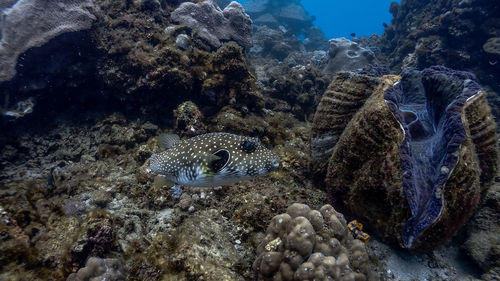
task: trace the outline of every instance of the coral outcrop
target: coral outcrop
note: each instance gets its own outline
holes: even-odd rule
[[[347,226],[343,215],[335,211],[331,205],[325,205],[318,210],[312,210],[305,204],[295,203],[288,207],[286,213],[275,216],[267,228],[266,236],[257,248],[257,258],[252,266],[257,273],[258,280],[376,280],[370,268],[370,262],[363,242],[353,238]]]
[[[330,47],[328,53],[329,57],[327,66],[322,71],[332,75],[339,71],[353,71],[358,69],[362,69],[371,65],[378,65],[379,63],[374,53],[370,50],[362,47],[357,43],[343,37],[341,38],[335,38],[329,40]]]
[[[125,266],[123,260],[115,258],[106,258],[104,259],[96,257],[90,257],[83,268],[79,269],[77,273],[73,273],[68,276],[67,281],[80,281],[101,280],[118,281],[122,281],[126,280],[126,273]]]
[[[321,72],[313,65],[300,65],[290,68],[284,65],[280,67],[270,68],[268,75],[270,76],[268,80],[262,80],[264,84],[264,94],[269,97],[275,98],[275,100],[268,100],[267,105],[278,111],[291,111],[299,120],[311,120],[322,94],[325,90],[329,82],[329,77]],[[283,106],[279,101],[286,101],[288,106]]]
[[[292,31],[293,34],[304,34],[304,31],[312,26],[313,18],[309,16],[298,0],[290,1],[286,1],[278,0],[280,1],[258,0],[249,0],[244,5],[245,10],[254,20],[257,25],[266,25],[272,28],[276,28],[280,25],[282,25],[286,28]]]
[[[414,67],[421,69],[432,65],[439,64],[455,69],[473,72],[483,85],[492,87],[496,91],[500,90],[497,82],[500,76],[500,69],[496,63],[500,60],[499,54],[488,47],[493,47],[496,38],[500,37],[500,25],[498,21],[500,14],[500,4],[496,1],[479,0],[469,1],[454,0],[450,1],[431,1],[410,0],[399,3],[394,2],[391,4],[390,11],[394,17],[390,25],[386,27],[382,42],[380,44],[381,51],[388,59],[392,67],[399,70],[408,67]]]
[[[188,101],[181,104],[174,110],[175,124],[174,130],[179,133],[181,137],[191,137],[202,134],[207,133],[207,128],[204,122],[204,117],[197,106],[192,101]]]
[[[274,29],[267,26],[260,26],[255,29],[253,37],[254,39],[254,45],[250,52],[250,57],[261,58],[274,58],[280,60],[284,59],[293,52],[304,52],[305,48],[302,43],[298,38],[279,29]]]
[[[145,11],[133,5],[128,5],[124,2],[105,2],[101,4],[103,19],[93,33],[99,49],[107,52],[98,59],[99,78],[106,87],[110,89],[113,95],[140,104],[145,104],[149,115],[159,114],[164,115],[165,108],[169,113],[179,104],[188,100],[195,102],[205,114],[208,109],[213,112],[228,104],[238,108],[245,107],[249,110],[259,111],[262,107],[262,97],[255,87],[255,80],[249,71],[241,46],[234,42],[220,42],[216,51],[197,36],[199,32],[184,25],[174,25],[167,13],[175,8],[171,6],[159,7]],[[211,2],[196,3],[185,2],[177,10],[178,17],[188,17],[184,12],[194,7],[197,16],[205,17],[205,10],[199,10],[200,5],[207,5],[221,17],[227,28],[246,24],[246,16],[238,14],[241,8],[236,2],[228,6],[224,13]],[[219,28],[223,28],[222,24],[215,24]],[[236,38],[227,38],[227,40],[236,40]]]
[[[209,44],[212,48],[217,48],[221,46],[222,42],[233,41],[244,47],[252,47],[252,22],[250,18],[245,12],[240,4],[234,1],[229,4],[222,10],[210,0],[208,0],[197,4],[189,2],[182,3],[177,9],[172,12],[171,17],[173,21],[187,26],[199,37]]]
[[[89,29],[95,20],[96,7],[91,0],[75,0],[62,2],[57,0],[19,0],[10,8],[2,11],[2,19],[0,22],[0,82],[12,79],[16,73],[16,65],[20,54],[33,47],[39,47],[55,37],[64,33],[72,32]]]
[[[272,35],[265,46],[260,46],[256,44],[255,49],[264,48],[270,48],[269,44],[274,45],[274,49],[280,53],[286,52],[290,42],[294,42],[302,48],[306,48],[309,51],[328,49],[328,42],[320,28],[312,24],[314,17],[310,17],[300,2],[301,1],[286,1],[250,0],[243,4],[246,12],[251,16],[254,26],[261,35],[256,35],[254,42],[259,40],[258,36],[262,36],[262,28],[268,35]],[[285,41],[281,38],[280,33],[286,34]],[[291,50],[298,52],[298,47]],[[274,34],[268,31],[274,29]],[[298,37],[304,38],[300,41]]]
[[[483,46],[483,50],[488,53],[496,55],[500,55],[500,37],[492,37],[486,41]]]
[[[478,205],[481,194],[491,182],[495,174],[499,155],[495,124],[484,93],[471,73],[455,71],[442,67],[432,67],[421,72],[411,71],[404,73],[402,78],[395,76],[386,76],[375,78],[346,73],[339,74],[325,94],[319,106],[313,127],[313,156],[319,176],[324,168],[318,160],[325,159],[331,149],[325,181],[327,190],[342,201],[354,214],[388,240],[399,243],[402,247],[417,251],[429,250],[446,241],[470,218]],[[331,124],[331,131],[324,120]]]

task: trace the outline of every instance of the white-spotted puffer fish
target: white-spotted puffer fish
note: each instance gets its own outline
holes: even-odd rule
[[[209,133],[182,140],[175,134],[164,134],[159,137],[159,144],[168,150],[151,155],[149,168],[150,172],[161,175],[171,181],[186,186],[211,186],[226,185],[268,173],[279,166],[279,157],[273,152],[265,147],[258,138],[254,138],[225,133]]]

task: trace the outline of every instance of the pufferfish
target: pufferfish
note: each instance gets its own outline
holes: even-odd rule
[[[179,136],[174,134],[162,134],[159,138],[159,145],[167,150],[152,155],[150,161],[149,172],[163,176],[168,180],[184,186],[191,186],[208,187],[231,184],[236,182],[253,178],[257,176],[266,174],[279,166],[279,157],[273,152],[265,147],[258,138],[253,138],[227,133],[208,133],[184,140],[180,140]]]

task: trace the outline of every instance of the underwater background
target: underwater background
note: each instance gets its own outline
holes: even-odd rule
[[[0,280],[447,280],[500,280],[500,193],[498,121],[500,117],[500,2],[488,0],[432,1],[426,0],[376,1],[248,0],[236,2],[223,0],[0,0]]]

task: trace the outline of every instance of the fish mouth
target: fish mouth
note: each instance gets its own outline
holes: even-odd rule
[[[278,168],[280,165],[280,158],[276,156],[275,156],[273,160],[272,158],[271,165],[271,170]]]
[[[150,158],[149,165],[150,166],[146,168],[146,172],[149,174],[161,174],[161,160],[158,154],[153,154]]]

